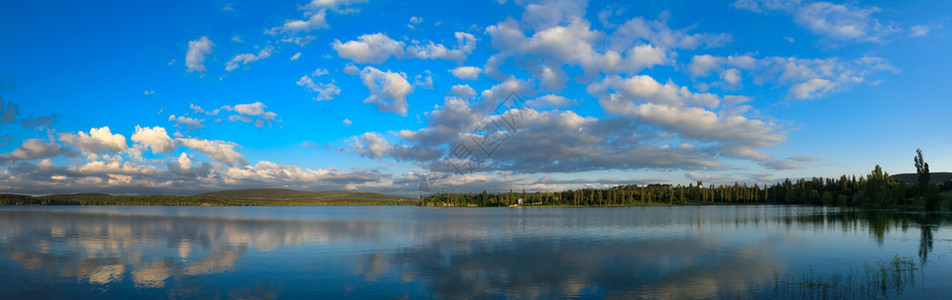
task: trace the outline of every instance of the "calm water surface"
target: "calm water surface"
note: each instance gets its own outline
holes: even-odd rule
[[[880,296],[916,299],[952,297],[952,217],[945,214],[925,214],[791,206],[713,206],[705,207],[546,208],[299,207],[0,207],[0,298],[342,298],[541,298],[562,297],[597,298],[796,298],[804,296],[777,286],[775,280],[789,275],[830,274],[903,255],[918,264],[914,282],[903,282],[903,288]]]

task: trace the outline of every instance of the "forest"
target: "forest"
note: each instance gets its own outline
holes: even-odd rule
[[[921,149],[913,159],[917,170],[917,182],[910,184],[890,176],[877,164],[869,174],[860,177],[843,175],[838,178],[787,179],[772,185],[749,185],[736,182],[731,185],[704,185],[702,181],[687,186],[664,184],[632,185],[620,185],[605,189],[580,189],[555,192],[523,192],[487,193],[442,193],[420,198],[419,206],[467,206],[490,207],[521,206],[619,206],[676,205],[745,204],[795,204],[853,206],[879,208],[900,208],[934,210],[949,206],[949,201],[944,199],[945,192],[952,189],[952,181],[940,185],[932,182],[928,164],[923,161]]]

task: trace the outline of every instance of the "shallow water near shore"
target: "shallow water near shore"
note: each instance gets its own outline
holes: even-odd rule
[[[853,289],[848,293],[828,291],[847,298],[934,298],[952,295],[952,283],[943,282],[952,275],[952,215],[804,206],[738,206],[622,207],[602,208],[259,207],[0,207],[0,298],[346,298],[534,298],[538,297],[625,298],[797,298],[818,293],[816,288],[793,278],[808,276],[825,278],[902,257],[915,264],[914,274],[883,289]]]

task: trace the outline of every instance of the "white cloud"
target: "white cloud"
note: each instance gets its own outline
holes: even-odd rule
[[[312,10],[329,9],[339,11],[344,7],[349,6],[354,4],[365,3],[368,1],[366,0],[312,0],[304,7],[307,9]]]
[[[344,119],[342,122],[343,125],[346,126],[352,125],[353,123],[352,121],[348,119]]]
[[[78,147],[87,154],[95,154],[104,151],[112,153],[117,153],[127,149],[126,138],[120,134],[112,134],[108,125],[100,128],[91,128],[88,134],[82,131],[75,133],[64,133],[59,135],[59,140],[73,146]]]
[[[611,48],[616,50],[625,49],[640,41],[647,41],[656,47],[672,49],[680,49],[693,50],[701,47],[708,48],[714,48],[724,46],[732,41],[732,37],[728,34],[720,33],[722,34],[699,33],[693,34],[688,33],[688,29],[671,29],[663,20],[647,21],[639,17],[632,19],[621,25],[613,32],[609,38],[611,42]]]
[[[512,97],[523,97],[528,96],[529,92],[533,87],[529,81],[524,80],[520,80],[514,77],[510,77],[510,78],[486,90],[482,91],[481,96],[490,106],[495,107],[500,101],[504,101]]]
[[[462,32],[455,32],[455,36],[457,40],[457,48],[450,49],[443,45],[429,42],[422,46],[415,45],[407,47],[406,52],[410,55],[420,59],[444,59],[454,61],[461,64],[476,47],[476,39],[474,35]]]
[[[154,90],[150,90],[148,91],[144,91],[144,94],[147,95],[151,95],[155,94],[155,91]]]
[[[757,58],[747,55],[721,57],[708,55],[699,55],[693,57],[692,61],[687,68],[693,77],[706,77],[713,71],[719,72],[720,83],[713,83],[731,87],[738,85],[742,79],[741,75],[742,71],[758,85],[766,83],[777,84],[781,86],[790,86],[788,96],[797,99],[809,99],[821,97],[831,92],[835,92],[866,81],[866,77],[876,71],[897,71],[881,58],[868,56],[848,61],[842,61],[838,58],[818,59],[808,59],[793,57],[773,57]]]
[[[399,41],[394,40],[382,33],[376,33],[372,34],[360,35],[356,41],[349,41],[345,43],[336,40],[332,43],[332,47],[337,51],[339,57],[349,59],[357,63],[362,63],[381,64],[392,56],[402,56],[404,53],[404,43]]]
[[[358,63],[380,64],[393,57],[397,59],[415,58],[420,59],[443,59],[462,63],[476,47],[476,39],[474,35],[462,32],[455,32],[458,45],[454,48],[448,48],[442,44],[438,44],[431,41],[425,41],[420,45],[406,46],[405,42],[394,40],[382,33],[367,34],[359,36],[356,40],[348,41],[343,43],[336,39],[331,45],[337,52],[339,57]]]
[[[928,35],[930,30],[930,28],[925,26],[921,26],[917,25],[918,26],[912,26],[910,29],[910,36],[913,37],[924,37]]]
[[[542,30],[574,21],[578,19],[584,19],[588,0],[550,0],[548,1],[529,1],[525,6],[525,10],[522,16],[522,20],[537,30]]]
[[[796,84],[790,87],[790,91],[792,96],[798,99],[812,99],[824,94],[834,88],[836,84],[828,80],[819,78],[814,78],[802,83]]]
[[[267,34],[275,35],[279,33],[290,35],[294,35],[300,33],[304,33],[320,29],[328,28],[329,26],[326,22],[326,10],[321,10],[319,11],[310,13],[305,15],[307,18],[303,20],[288,20],[281,26],[272,28],[266,31]]]
[[[344,73],[352,76],[355,75],[359,74],[361,70],[352,64],[348,63],[343,70]]]
[[[176,160],[177,165],[180,170],[188,170],[192,167],[192,163],[187,154],[183,152]]]
[[[417,162],[433,172],[455,173],[453,165],[461,162],[453,156],[452,148],[460,146],[472,150],[484,159],[489,158],[481,168],[486,171],[501,170],[518,173],[573,172],[613,169],[620,170],[647,168],[704,168],[721,166],[709,151],[687,146],[668,147],[650,144],[658,138],[642,135],[637,123],[615,118],[600,119],[580,116],[570,111],[549,111],[541,112],[530,108],[509,110],[500,115],[486,115],[486,110],[469,106],[466,101],[453,97],[446,97],[443,105],[428,113],[426,127],[418,130],[403,130],[396,134],[401,139],[395,143],[389,142],[377,133],[370,132],[353,138],[352,150],[370,158],[391,158],[401,161]],[[504,129],[508,135],[495,146],[483,142],[484,148],[494,149],[490,156],[475,141],[483,140],[486,133],[473,133],[479,124],[498,124],[512,121],[517,130]]]
[[[197,113],[203,114],[211,116],[217,115],[219,114],[221,109],[216,109],[211,111],[207,111],[203,109],[199,106],[194,104],[195,103],[190,103],[190,109],[191,109]]]
[[[363,82],[368,88],[371,95],[362,102],[367,103],[375,103],[379,111],[396,113],[405,116],[407,113],[407,106],[406,96],[413,91],[413,86],[408,82],[405,74],[388,71],[384,72],[372,67],[366,66],[359,75]]]
[[[741,72],[737,69],[732,68],[727,70],[726,70],[720,74],[720,79],[726,82],[730,86],[735,86],[739,84],[741,80]]]
[[[710,38],[706,35],[689,35],[681,31],[672,31],[659,21],[652,26],[641,20],[637,22],[631,21],[611,34],[592,29],[590,23],[583,19],[574,19],[566,25],[552,26],[538,31],[528,37],[521,31],[519,24],[511,20],[487,27],[486,32],[490,35],[492,44],[503,52],[492,56],[487,62],[484,71],[487,76],[500,80],[506,76],[498,68],[511,57],[515,66],[533,74],[548,90],[559,90],[564,88],[569,76],[563,68],[567,66],[580,66],[585,73],[574,78],[581,83],[587,83],[602,73],[613,74],[635,74],[644,69],[673,62],[670,49],[696,47],[700,45],[720,45],[719,40],[729,40],[729,37],[717,38]],[[652,43],[644,43],[645,39]]]
[[[229,111],[234,111],[238,113],[238,115],[229,116],[229,121],[237,121],[239,120],[248,123],[254,123],[256,127],[261,127],[266,124],[270,126],[275,121],[276,113],[267,111],[265,110],[266,106],[261,101],[248,104],[240,104],[233,106],[223,106],[222,109]]]
[[[454,85],[448,94],[453,95],[462,99],[468,99],[473,97],[476,95],[476,91],[468,85]]]
[[[302,53],[298,52],[294,54],[290,59],[292,61],[294,61],[300,58],[301,54]]]
[[[801,5],[802,0],[737,0],[731,5],[738,9],[744,9],[759,13],[763,13],[773,11],[790,11]]]
[[[110,181],[116,181],[116,180],[129,182],[131,178],[127,177],[129,175],[154,175],[161,171],[154,166],[144,165],[139,165],[130,162],[110,161],[97,161],[90,161],[83,165],[69,167],[69,169],[74,172],[85,175],[109,175]],[[115,175],[128,175],[126,176],[113,176]],[[114,184],[115,182],[109,182]]]
[[[779,125],[772,122],[753,119],[723,110],[719,113],[705,108],[716,108],[722,102],[735,103],[744,101],[735,97],[722,97],[711,94],[695,93],[669,82],[662,85],[645,74],[626,79],[615,78],[602,85],[612,89],[616,93],[602,93],[597,89],[593,88],[588,91],[598,96],[600,105],[610,114],[624,116],[655,128],[661,132],[670,134],[685,142],[717,143],[717,149],[724,155],[761,161],[769,160],[770,156],[760,151],[782,142],[787,138]]]
[[[165,128],[157,126],[151,128],[147,127],[141,127],[137,125],[135,132],[130,139],[134,142],[140,143],[150,147],[154,154],[163,153],[170,153],[174,148],[174,143],[168,134]]]
[[[687,106],[692,105],[712,107],[716,107],[721,103],[721,98],[713,94],[705,93],[695,93],[691,92],[685,87],[681,87],[669,81],[669,82],[662,84],[658,82],[651,77],[646,75],[640,75],[625,79],[617,78],[611,78],[607,79],[612,89],[621,92],[603,101],[603,104],[609,104],[610,110],[628,109],[627,106],[631,104],[629,100],[633,100],[679,106]],[[626,108],[615,107],[616,104],[625,105]],[[622,101],[615,101],[619,99],[625,99]]]
[[[225,64],[226,68],[226,71],[230,72],[236,69],[240,66],[246,65],[250,63],[254,62],[258,60],[270,57],[273,47],[269,45],[263,49],[256,55],[249,53],[241,54],[237,55]]]
[[[900,30],[888,25],[884,25],[872,15],[880,10],[877,6],[859,7],[848,4],[836,4],[822,1],[804,3],[800,1],[754,0],[739,0],[734,3],[734,7],[759,13],[774,12],[781,12],[792,15],[795,23],[816,34],[838,40],[847,40],[881,42],[888,36]]]
[[[372,132],[368,132],[360,136],[353,139],[352,149],[360,154],[360,155],[373,158],[381,158],[390,150],[391,146],[383,137],[376,133]]]
[[[176,117],[174,114],[169,116],[168,120],[171,121],[176,122],[176,127],[180,128],[197,129],[204,128],[204,125],[202,123],[206,119],[200,119],[192,118],[184,116],[180,116]]]
[[[318,96],[314,98],[314,100],[321,101],[331,100],[339,94],[341,90],[333,83],[315,83],[309,76],[305,75],[295,83],[313,92],[318,93]]]
[[[409,19],[409,22],[415,24],[419,24],[423,22],[423,18],[421,17],[414,16]]]
[[[414,81],[413,85],[417,87],[420,87],[424,89],[433,89],[433,81],[432,74],[430,71],[426,70],[425,72],[426,76],[419,74],[414,77]]]
[[[715,57],[711,55],[703,55],[695,55],[692,60],[688,67],[692,76],[703,76],[707,75],[711,71],[719,70],[723,64],[724,59],[719,57]]]
[[[211,158],[224,164],[233,166],[236,165],[242,166],[248,164],[244,157],[234,149],[238,145],[234,143],[217,140],[208,140],[197,138],[175,138],[176,143],[200,152]]]
[[[526,101],[525,105],[528,107],[531,107],[535,109],[548,108],[563,108],[572,106],[578,103],[573,100],[558,95],[549,94],[530,100]]]
[[[203,72],[207,71],[204,62],[206,55],[212,54],[214,43],[205,36],[202,36],[200,39],[189,42],[186,56],[186,65],[189,72],[196,71]]]
[[[55,143],[46,143],[39,139],[29,139],[24,141],[21,146],[10,153],[0,155],[0,161],[29,160],[48,158],[64,155],[75,155],[75,152],[69,150]]]
[[[455,68],[451,70],[452,75],[460,79],[467,80],[473,80],[477,79],[482,70],[482,69],[478,67],[466,66],[461,66]]]

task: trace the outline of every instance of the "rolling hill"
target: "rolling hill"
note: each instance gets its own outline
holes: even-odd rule
[[[242,190],[231,190],[203,193],[194,195],[191,197],[214,198],[218,198],[230,201],[267,201],[300,202],[340,203],[343,205],[362,205],[359,203],[365,203],[372,205],[371,203],[404,202],[413,202],[413,198],[394,196],[376,193],[364,192],[334,191],[311,192],[286,189],[246,189]]]
[[[39,196],[35,196],[12,194],[0,194],[0,205],[105,205],[128,206],[354,206],[377,205],[415,205],[416,201],[411,197],[402,197],[366,192],[332,191],[316,192],[300,191],[284,189],[247,189],[245,190],[232,190],[204,193],[190,196],[170,195],[149,195],[129,196],[94,193],[62,194]]]
[[[937,184],[941,184],[950,180],[952,180],[952,172],[936,172],[934,173],[930,173],[931,177],[931,182]],[[901,180],[909,184],[913,184],[918,182],[918,175],[914,173],[904,173],[900,174],[894,174],[889,177]]]

